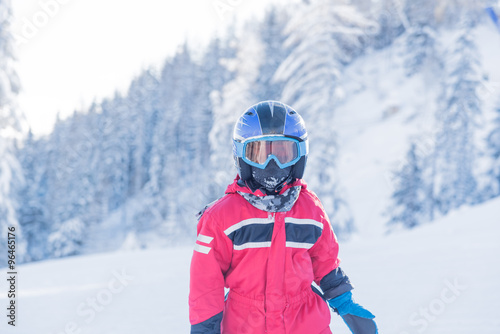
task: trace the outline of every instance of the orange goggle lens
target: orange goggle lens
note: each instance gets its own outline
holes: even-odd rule
[[[256,141],[250,142],[246,144],[245,155],[246,159],[260,165],[265,163],[271,155],[275,156],[279,161],[282,165],[292,162],[298,158],[298,143],[294,141],[288,140],[277,140],[273,141],[265,140]]]

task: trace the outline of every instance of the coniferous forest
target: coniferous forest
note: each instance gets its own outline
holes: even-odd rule
[[[391,161],[388,178],[392,188],[385,195],[383,212],[376,220],[385,232],[428,223],[462,206],[482,203],[500,195],[500,88],[494,85],[495,69],[484,58],[489,42],[477,37],[481,30],[496,38],[500,36],[485,8],[498,6],[497,1],[363,0],[341,1],[313,0],[286,7],[269,7],[260,19],[229,28],[226,34],[213,38],[204,50],[195,49],[187,42],[158,69],[147,70],[133,80],[126,94],[115,94],[58,122],[50,135],[38,138],[21,130],[22,115],[15,103],[20,83],[13,69],[13,42],[8,30],[9,1],[0,0],[0,229],[4,234],[8,226],[17,226],[20,240],[18,252],[25,262],[72,255],[128,248],[168,247],[192,241],[195,235],[196,213],[209,203],[222,196],[226,187],[235,177],[230,140],[234,122],[247,107],[261,100],[280,100],[294,107],[305,119],[311,144],[305,179],[322,201],[338,236],[345,239],[362,232],[368,222],[358,220],[359,202],[346,178],[346,155],[365,155],[364,150],[346,151],[346,140],[364,135],[376,141],[378,137],[350,131],[345,121],[360,122],[354,115],[359,112],[374,113],[374,123],[365,127],[365,132],[383,123],[401,135],[403,149],[383,161]],[[386,71],[376,62],[390,55]],[[376,83],[368,87],[364,76],[367,72]],[[375,86],[380,88],[377,94],[368,95],[367,90]],[[359,186],[368,189],[375,186],[360,181]],[[420,131],[421,123],[426,123],[426,132]],[[359,98],[373,95],[373,100]]]

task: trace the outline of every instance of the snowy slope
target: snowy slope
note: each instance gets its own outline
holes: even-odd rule
[[[412,334],[417,333],[439,334],[454,333],[500,333],[500,292],[498,288],[500,243],[500,200],[497,199],[477,207],[465,207],[433,223],[413,230],[390,235],[384,238],[363,239],[344,244],[341,248],[342,265],[357,286],[356,295],[359,302],[368,305],[378,317],[382,333]],[[456,286],[456,291],[449,287]]]
[[[393,172],[402,166],[411,140],[416,141],[418,154],[424,155],[432,151],[435,144],[436,125],[434,116],[442,89],[441,82],[435,73],[423,71],[410,77],[406,75],[407,68],[404,62],[405,50],[402,38],[389,48],[368,52],[347,67],[341,79],[345,96],[335,113],[334,123],[337,130],[339,153],[339,177],[355,220],[357,231],[364,236],[383,235],[387,229],[386,224],[389,219],[387,212],[394,185]],[[479,93],[483,101],[483,117],[478,135],[478,147],[484,147],[484,138],[490,129],[489,125],[493,116],[493,104],[497,103],[500,90],[500,68],[497,63],[500,52],[500,36],[489,21],[488,22],[477,27],[474,32],[482,63],[482,73],[485,79]],[[440,31],[439,35],[443,49],[448,48],[451,40],[447,31]]]
[[[404,67],[400,65],[401,60],[396,48],[390,48],[363,57],[349,67],[345,74],[346,90],[350,97],[337,109],[335,121],[338,130],[340,152],[339,167],[339,176],[345,188],[358,231],[366,235],[383,234],[385,221],[383,214],[388,205],[392,190],[391,171],[398,167],[408,148],[408,139],[422,131],[419,125],[424,124],[432,117],[436,89],[427,91],[424,87],[420,76],[409,79],[404,76]],[[423,90],[429,97],[424,99],[419,98]]]
[[[381,333],[410,334],[416,333],[437,334],[500,334],[500,292],[498,288],[500,243],[500,198],[476,207],[465,207],[434,223],[412,230],[386,236],[361,237],[341,245],[342,266],[356,286],[355,295],[358,301],[376,314]],[[2,316],[0,333],[44,334],[75,333],[88,334],[189,333],[187,302],[191,248],[114,253],[68,258],[19,266],[18,327],[7,326],[6,317]],[[338,316],[333,315],[332,326],[334,333],[347,334],[347,330]],[[0,308],[5,310],[7,301],[5,279],[0,280]],[[0,274],[5,278],[5,270]]]

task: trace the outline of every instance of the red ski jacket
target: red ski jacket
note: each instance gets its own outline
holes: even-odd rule
[[[234,334],[238,333],[303,334],[330,333],[330,311],[326,302],[310,288],[313,281],[319,285],[322,278],[338,267],[338,244],[327,216],[315,194],[309,190],[301,179],[281,189],[281,194],[292,186],[302,186],[297,200],[290,211],[272,213],[257,209],[236,192],[252,193],[249,188],[238,185],[237,180],[227,188],[225,196],[206,209],[198,223],[197,232],[198,236],[192,258],[189,302],[191,325],[199,324],[222,312],[221,333]],[[226,300],[223,288],[230,288]],[[258,189],[253,195],[264,196]]]

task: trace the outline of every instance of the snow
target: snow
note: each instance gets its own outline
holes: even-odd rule
[[[358,58],[346,68],[341,78],[346,97],[337,108],[333,122],[337,131],[339,152],[338,165],[338,176],[345,189],[345,196],[354,217],[356,231],[363,237],[384,235],[387,230],[387,222],[390,218],[387,210],[390,206],[390,198],[394,188],[393,172],[402,166],[411,140],[416,142],[418,152],[423,155],[431,152],[435,145],[435,133],[440,130],[436,127],[435,116],[438,101],[442,88],[434,73],[423,71],[410,77],[406,75],[407,68],[404,63],[405,52],[403,43],[396,41],[391,47],[380,50],[368,50],[366,54]],[[488,25],[479,25],[474,32],[479,54],[482,61],[482,72],[485,80],[479,94],[485,103],[483,107],[483,128],[478,130],[478,147],[484,146],[484,138],[491,129],[494,106],[498,101],[500,86],[500,68],[498,64],[498,54],[500,54],[500,35]],[[445,48],[450,47],[451,33],[441,29],[438,34]],[[313,172],[306,170],[306,177]]]
[[[6,316],[0,317],[0,333],[52,334],[71,333],[189,333],[188,309],[190,246],[174,247],[194,235],[195,213],[204,199],[218,196],[220,180],[231,180],[234,174],[228,140],[235,117],[254,100],[254,86],[269,86],[259,81],[260,66],[282,58],[276,56],[260,59],[267,46],[255,33],[223,51],[228,54],[221,57],[217,51],[207,57],[216,64],[237,71],[231,74],[216,68],[221,84],[212,91],[212,81],[206,79],[206,97],[193,102],[191,96],[199,84],[193,79],[199,68],[191,61],[189,49],[179,53],[166,68],[163,76],[179,76],[180,83],[157,79],[147,73],[125,100],[118,97],[87,118],[76,113],[73,121],[62,124],[50,143],[66,138],[59,159],[63,161],[52,178],[54,197],[53,210],[71,216],[88,214],[89,210],[66,212],[66,204],[91,202],[87,195],[102,191],[86,183],[88,175],[96,176],[96,185],[109,178],[115,186],[106,188],[105,203],[92,202],[91,210],[102,209],[107,215],[102,222],[82,226],[78,219],[60,218],[63,223],[52,235],[64,255],[71,255],[82,241],[81,233],[85,232],[85,240],[79,252],[87,255],[20,265],[17,328],[8,327]],[[405,62],[408,52],[403,35],[383,50],[364,49],[363,54],[337,73],[340,82],[335,92],[334,136],[331,124],[322,122],[330,108],[310,119],[311,152],[330,152],[333,136],[338,140],[332,154],[338,162],[338,174],[323,171],[323,164],[308,163],[305,179],[328,207],[332,208],[332,188],[338,181],[354,218],[356,233],[341,245],[342,266],[356,286],[355,299],[376,314],[381,333],[409,334],[420,333],[500,333],[500,292],[498,288],[500,244],[500,198],[471,208],[465,206],[432,223],[410,230],[388,232],[390,197],[394,190],[393,172],[403,165],[411,141],[422,155],[434,148],[437,130],[435,116],[442,87],[441,78],[430,70],[417,71],[410,76]],[[489,25],[479,25],[475,30],[475,38],[482,61],[481,73],[484,85],[478,94],[484,103],[484,117],[477,135],[479,142],[490,132],[500,89],[500,68],[498,64],[500,37]],[[188,188],[206,181],[204,166],[194,159],[189,165],[194,172],[185,175],[180,170],[189,170],[178,156],[166,154],[168,148],[175,146],[185,155],[188,150],[203,151],[206,140],[192,141],[185,127],[196,114],[181,114],[182,110],[208,108],[209,90],[216,123],[211,129],[203,127],[204,117],[195,127],[201,133],[209,133],[212,146],[228,148],[206,153],[214,161],[215,181],[206,189],[196,189],[196,198]],[[0,137],[0,152],[8,152],[0,163],[0,205],[4,203],[13,226],[14,204],[5,201],[20,169],[5,142]],[[182,96],[168,111],[169,119],[152,112],[160,107],[156,94],[163,91]],[[8,302],[6,270],[0,267],[0,308],[5,311]],[[444,49],[451,47],[456,32],[442,29],[436,32]],[[348,330],[339,317],[333,313],[332,326],[335,334],[347,334]],[[44,162],[50,151],[50,146],[36,157],[44,158],[34,176],[54,167]],[[321,172],[331,176],[331,184],[313,183]],[[98,168],[94,162],[110,153],[117,155]],[[150,167],[152,182],[141,191],[140,185]],[[137,148],[131,161],[126,141],[133,139]],[[184,135],[179,139],[165,140],[163,134],[175,131]],[[152,159],[141,170],[142,156]],[[44,230],[31,232],[42,240]],[[111,113],[109,125],[101,113]],[[89,123],[77,132],[72,126]],[[133,191],[130,196],[124,191],[132,183]],[[158,196],[160,182],[167,190]],[[313,89],[308,98],[322,95]],[[76,163],[75,152],[84,157]],[[152,96],[151,104],[141,105]],[[18,244],[18,254],[22,253],[22,244]],[[128,160],[134,169],[130,174]],[[173,126],[181,119],[182,126]]]
[[[396,30],[387,36],[369,37],[362,44],[355,35],[332,41],[334,49],[328,51],[319,36],[301,39],[310,32],[307,27],[320,28],[316,21],[297,28],[295,42],[302,45],[297,59],[284,60],[296,46],[284,43],[286,37],[281,30],[285,23],[305,18],[288,8],[282,13],[270,15],[260,24],[248,23],[247,35],[229,35],[226,40],[214,40],[208,51],[194,50],[186,43],[173,58],[167,59],[161,73],[154,70],[146,71],[133,81],[126,96],[116,95],[59,123],[49,138],[26,144],[20,153],[27,182],[18,201],[30,204],[20,207],[18,218],[28,243],[26,259],[40,259],[63,255],[107,252],[120,249],[156,248],[176,245],[194,236],[195,214],[206,204],[221,196],[236,174],[231,153],[230,137],[234,122],[244,109],[263,98],[279,99],[285,85],[295,92],[289,104],[302,114],[308,127],[311,148],[304,179],[319,196],[341,239],[385,235],[388,221],[394,218],[394,186],[399,180],[393,173],[405,165],[408,149],[413,142],[422,161],[425,186],[444,179],[442,172],[429,173],[430,166],[442,166],[442,152],[461,151],[441,148],[436,141],[441,128],[435,114],[443,107],[439,99],[449,76],[432,61],[424,67],[427,53],[446,62],[443,49],[453,46],[455,32],[444,25],[434,31],[438,52],[430,52],[427,44],[407,37],[418,33],[413,30],[396,37]],[[500,80],[500,72],[497,59],[500,51],[500,36],[492,27],[482,24],[473,29],[483,60],[484,86],[479,97],[484,101],[484,117],[475,136],[478,142],[475,163],[481,190],[491,184],[491,154],[485,150],[485,137],[491,133]],[[44,235],[64,236],[62,223],[77,218],[85,225],[84,233],[67,234],[78,238],[62,252],[55,252]],[[317,59],[316,47],[306,48],[312,43],[337,56],[318,59],[308,64],[309,72],[300,66],[305,59]],[[280,72],[286,77],[299,72],[294,85],[290,80],[279,82]],[[310,76],[317,77],[313,86],[297,84]],[[410,14],[427,16],[431,6],[421,13],[411,4]],[[479,202],[495,194],[489,190],[473,200]],[[321,6],[313,9],[323,22],[326,18]],[[346,22],[337,18],[330,25],[332,29]],[[344,42],[353,47],[338,54],[334,50],[345,48]],[[449,163],[459,167],[463,164],[453,157]],[[432,197],[434,204],[425,206],[434,208],[440,198]],[[315,62],[325,63],[318,68],[311,67]],[[199,52],[205,53],[201,59],[194,59]],[[327,26],[323,36],[331,36]],[[332,85],[331,76],[340,79]],[[19,192],[18,182],[12,192]]]
[[[346,189],[348,200],[354,215],[356,227],[359,232],[368,235],[382,235],[385,231],[384,223],[388,220],[384,215],[392,190],[392,171],[399,168],[408,146],[408,138],[423,133],[428,129],[433,109],[429,107],[415,107],[422,105],[421,94],[414,93],[422,89],[419,76],[400,82],[400,78],[404,77],[404,68],[395,66],[399,57],[392,48],[364,56],[350,66],[345,74],[346,89],[351,97],[338,108],[334,122],[338,130],[338,145],[341,149],[339,161],[339,177]],[[425,94],[433,95],[431,84]],[[434,102],[435,98],[427,97],[425,100]],[[425,136],[421,142],[421,146],[425,145]],[[433,141],[433,135],[428,136]],[[406,122],[411,118],[412,122]]]
[[[6,321],[1,322],[0,333],[39,333],[43,334],[80,333],[76,330],[65,330],[74,327],[81,329],[81,333],[103,334],[122,333],[177,333],[188,332],[188,315],[187,302],[191,249],[181,248],[157,251],[126,252],[67,258],[58,260],[29,264],[18,267],[19,276],[18,321],[15,329],[7,325]],[[1,308],[5,311],[7,301],[6,294],[2,293],[0,299]],[[2,278],[1,291],[8,291]]]
[[[431,224],[412,230],[390,235],[384,238],[363,239],[344,244],[341,250],[342,266],[357,287],[355,291],[358,301],[378,315],[378,322],[382,333],[440,333],[498,333],[500,329],[500,320],[497,315],[500,308],[500,294],[498,287],[500,245],[498,241],[500,237],[499,219],[500,215],[500,200],[498,199],[477,207],[465,207]],[[457,292],[449,290],[449,285],[458,285]]]
[[[437,334],[468,334],[472,333],[495,334],[500,333],[500,292],[498,288],[500,240],[500,198],[474,207],[464,207],[437,221],[412,230],[395,233],[385,236],[362,237],[341,244],[342,267],[356,286],[354,292],[355,300],[374,313],[381,333],[410,334],[416,333]],[[77,333],[86,334],[189,333],[188,316],[189,266],[192,251],[191,246],[159,250],[128,251],[66,258],[22,265],[18,267],[19,279],[18,315],[16,329],[8,325],[4,316],[0,324],[0,333],[39,333],[44,334]],[[331,327],[335,334],[349,334],[348,329],[337,315],[333,314]],[[3,278],[0,282],[0,308],[6,310],[6,282]],[[1,277],[7,276],[4,269]]]

